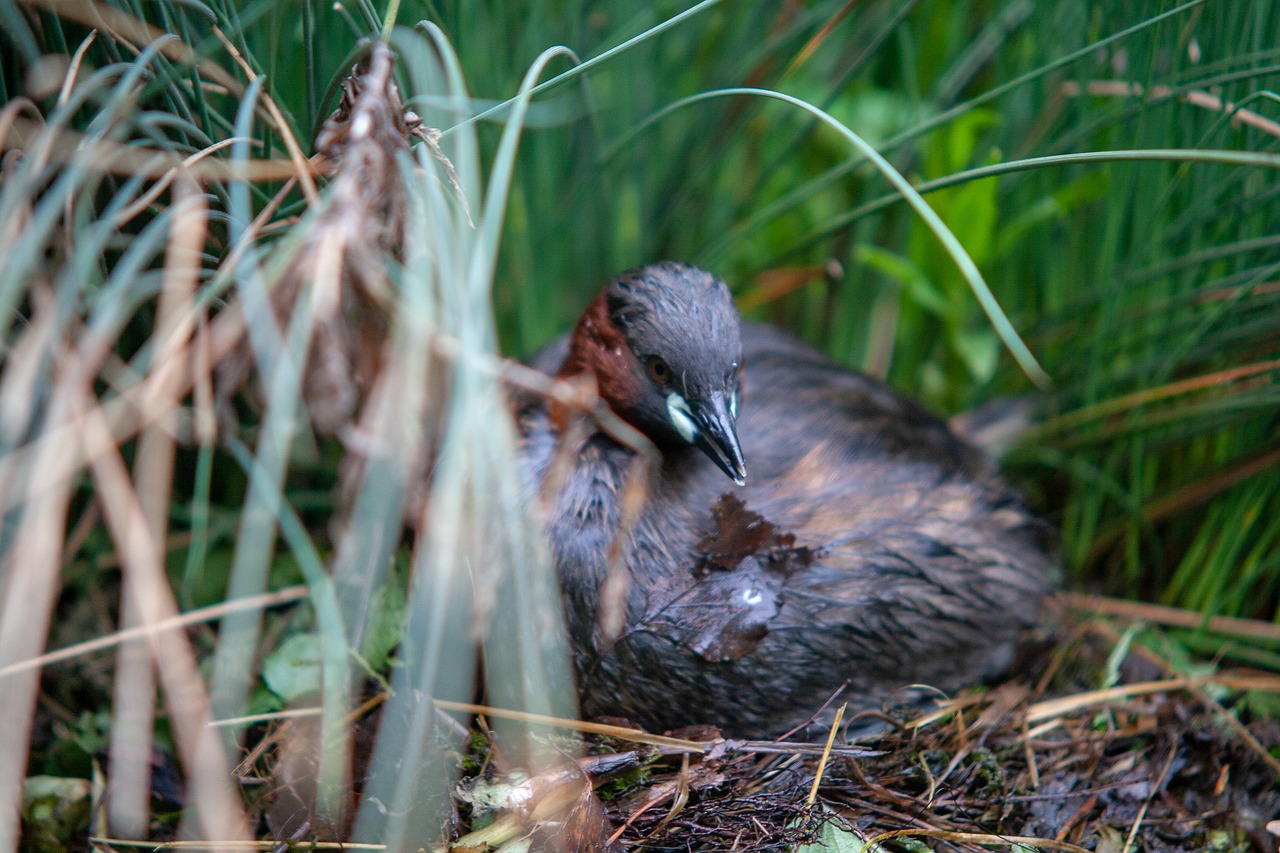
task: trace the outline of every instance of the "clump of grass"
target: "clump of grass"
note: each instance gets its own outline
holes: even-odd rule
[[[111,740],[107,750],[113,791],[97,828],[121,838],[148,836],[156,688],[163,693],[172,743],[187,777],[186,833],[214,842],[249,839],[254,833],[231,773],[247,725],[246,706],[262,712],[317,692],[324,708],[313,742],[316,779],[307,825],[354,826],[357,836],[419,838],[436,823],[449,784],[429,722],[399,706],[419,696],[470,698],[475,639],[485,641],[490,693],[512,706],[571,714],[572,696],[547,558],[519,489],[513,424],[504,416],[488,297],[510,166],[520,129],[518,103],[486,190],[473,134],[459,131],[443,142],[402,111],[394,81],[399,62],[377,43],[321,144],[323,160],[308,160],[293,127],[242,50],[224,33],[235,21],[213,14],[221,27],[183,17],[195,32],[208,33],[244,82],[224,71],[206,75],[241,99],[228,119],[213,115],[207,134],[190,120],[213,101],[183,68],[198,52],[171,36],[80,81],[80,65],[67,67],[62,90],[44,115],[33,102],[14,101],[7,113],[15,149],[3,213],[18,262],[6,270],[6,293],[25,321],[10,341],[6,398],[33,401],[8,424],[7,501],[19,511],[6,552],[5,671],[14,688],[4,706],[6,729],[20,734],[49,722],[33,718],[41,645],[59,587],[59,570],[100,523],[122,570]],[[377,671],[407,618],[382,745],[376,748],[363,814],[351,816],[348,714],[362,674]],[[408,79],[447,98],[427,118],[452,123],[468,103],[450,49],[440,34],[391,31]],[[198,669],[197,647],[178,630],[175,583],[166,573],[166,550],[182,561],[185,597],[213,581],[227,598],[258,605],[222,609],[207,682]],[[333,523],[309,530],[293,491],[310,445],[328,434],[347,445]],[[277,634],[259,677],[265,606],[280,545],[291,576],[305,578],[314,624],[266,623]],[[100,6],[109,34],[86,34],[78,64],[134,47],[130,38],[157,35],[126,12]],[[405,519],[419,534],[409,558],[409,601],[381,608]],[[240,506],[228,543],[211,542],[215,500],[227,487]],[[15,748],[0,769],[0,790],[10,803],[20,802],[25,753]],[[192,529],[170,539],[171,502],[189,512]],[[230,395],[252,376],[251,414],[239,415]],[[77,147],[79,110],[98,141]],[[252,155],[253,140],[279,150],[275,160]],[[199,577],[220,552],[222,578]],[[219,465],[241,469],[229,478],[214,476]],[[394,814],[373,808],[375,789]],[[427,481],[427,454],[440,450]],[[195,498],[173,495],[175,480]],[[426,142],[410,153],[413,130]],[[406,504],[411,487],[426,498]]]

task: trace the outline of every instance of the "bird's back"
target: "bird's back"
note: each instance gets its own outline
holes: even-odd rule
[[[995,674],[1010,662],[1020,633],[1033,622],[1052,575],[1039,524],[980,452],[958,439],[941,420],[883,384],[835,365],[819,352],[772,327],[748,325],[742,328],[744,374],[737,427],[748,470],[746,486],[736,486],[701,453],[670,452],[621,558],[629,582],[624,631],[616,644],[587,624],[601,612],[600,588],[618,516],[615,498],[631,454],[600,435],[571,464],[563,498],[553,505],[550,533],[568,600],[585,713],[622,715],[655,729],[710,722],[737,736],[765,736],[799,725],[842,684],[853,711],[877,707],[896,687],[923,682],[948,691]],[[799,559],[747,560],[736,568],[709,565],[703,544],[717,528],[712,509],[728,493],[780,532],[793,534]],[[545,464],[552,443],[538,418],[526,421],[526,440]],[[557,357],[553,346],[539,365],[546,370]],[[766,593],[754,614],[737,596],[749,602]]]

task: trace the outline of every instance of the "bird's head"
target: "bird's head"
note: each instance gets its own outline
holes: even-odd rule
[[[739,485],[745,483],[745,465],[736,430],[742,355],[739,318],[725,283],[708,272],[683,264],[664,262],[621,273],[585,311],[573,332],[562,376],[587,371],[594,373],[600,393],[613,410],[660,446],[691,445],[698,448]]]

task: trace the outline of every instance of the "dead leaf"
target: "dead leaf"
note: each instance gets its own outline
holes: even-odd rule
[[[614,830],[593,787],[619,771],[636,766],[638,753],[627,753],[585,757],[549,769],[533,777],[517,774],[459,787],[456,792],[458,798],[480,812],[500,810],[502,814],[490,824],[463,837],[453,849],[488,849],[506,844],[515,838],[529,838],[532,850],[563,851],[570,853],[611,853],[622,848],[609,840]]]
[[[711,509],[715,529],[697,544],[702,555],[690,573],[677,573],[655,584],[649,591],[642,621],[644,628],[667,637],[711,661],[732,661],[748,655],[768,633],[768,624],[778,613],[782,604],[782,591],[787,577],[796,569],[811,565],[814,555],[810,548],[794,546],[795,536],[788,532],[778,533],[774,525],[750,510],[735,495],[725,494]]]

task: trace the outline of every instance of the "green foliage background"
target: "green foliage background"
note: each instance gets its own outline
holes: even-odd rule
[[[455,46],[477,113],[505,101],[540,50],[562,43],[585,61],[641,35],[637,43],[539,96],[528,113],[499,254],[495,307],[503,349],[519,357],[564,331],[600,283],[620,269],[667,256],[706,265],[730,281],[753,317],[789,326],[849,364],[873,371],[948,414],[1031,387],[1000,346],[961,275],[925,226],[842,140],[799,109],[747,95],[701,100],[645,121],[684,98],[744,84],[787,92],[827,111],[870,142],[918,186],[966,249],[1050,376],[1044,425],[1013,460],[1061,524],[1067,562],[1117,593],[1155,595],[1190,607],[1237,612],[1274,599],[1278,563],[1274,465],[1226,488],[1187,491],[1274,451],[1274,370],[1215,394],[1176,394],[1174,382],[1276,357],[1274,162],[1248,158],[1276,152],[1275,128],[1243,123],[1233,110],[1275,115],[1279,19],[1269,3],[922,1],[874,3],[403,3],[394,11],[400,22],[436,21]],[[353,59],[357,39],[383,28],[388,9],[342,4],[258,2],[131,7],[137,16],[178,33],[201,54],[224,62],[215,24],[241,49],[306,146]],[[9,97],[23,91],[42,51],[73,50],[84,28],[12,7],[4,84]],[[214,93],[195,99],[159,78],[148,86],[152,106],[192,124],[153,132],[173,144],[193,145],[228,135],[237,103]],[[762,306],[756,297],[758,276],[778,268],[793,271],[799,288]],[[99,39],[88,56],[127,60],[118,47]],[[500,111],[480,127],[481,143],[496,144]],[[284,154],[278,135],[258,129],[264,153]],[[1239,152],[1210,163],[1194,162],[1193,149]],[[409,102],[426,112],[437,94],[419,91]],[[574,67],[556,58],[548,76]],[[1092,161],[1078,154],[1121,151]],[[1234,536],[1228,518],[1250,528]]]

